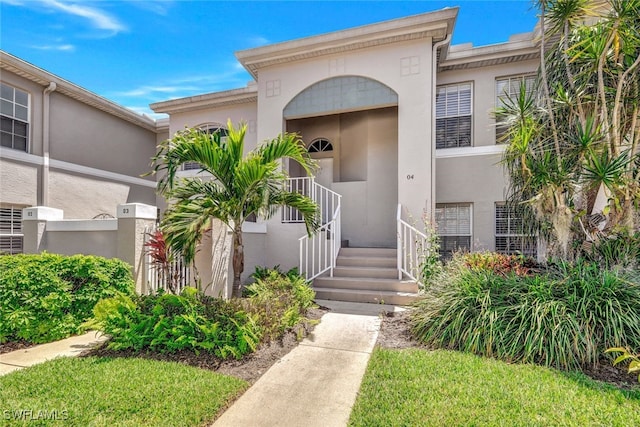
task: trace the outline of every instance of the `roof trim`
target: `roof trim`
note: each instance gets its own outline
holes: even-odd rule
[[[0,50],[0,68],[16,74],[29,80],[45,87],[49,86],[50,82],[55,82],[57,86],[56,91],[85,104],[112,115],[148,130],[157,132],[156,121],[151,118],[134,112],[109,100],[31,64],[4,51]]]
[[[512,36],[511,40],[507,42],[483,46],[474,47],[469,44],[455,45],[450,47],[445,57],[441,58],[439,65],[439,71],[475,68],[539,58],[539,42],[534,32]]]
[[[260,68],[332,54],[347,52],[370,47],[431,37],[437,41],[452,33],[459,8],[453,7],[440,10],[339,31],[320,35],[283,42],[236,52],[235,56],[248,72],[257,80]]]
[[[150,105],[150,108],[157,113],[166,113],[171,114],[208,108],[225,106],[257,102],[258,93],[256,84],[250,84],[246,87],[242,88],[205,94],[159,102]]]

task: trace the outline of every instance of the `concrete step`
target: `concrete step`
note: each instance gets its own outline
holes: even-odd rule
[[[352,266],[337,266],[334,270],[334,277],[348,277],[371,278],[375,278],[398,279],[398,272],[397,268],[362,267]]]
[[[363,267],[386,268],[397,268],[397,262],[396,258],[392,257],[366,256],[349,256],[339,255],[336,261],[337,266],[354,267]]]
[[[413,293],[389,291],[381,291],[350,289],[336,289],[330,288],[314,287],[316,294],[316,299],[366,303],[396,305],[408,305],[416,301],[419,297],[418,293]]]
[[[345,247],[340,249],[339,256],[360,257],[385,257],[396,258],[397,254],[397,250],[394,248],[375,248],[353,247]]]
[[[314,288],[318,288],[375,291],[388,291],[414,293],[418,292],[418,287],[417,283],[408,281],[400,281],[396,279],[355,278],[351,277],[319,277],[314,280],[313,284]]]

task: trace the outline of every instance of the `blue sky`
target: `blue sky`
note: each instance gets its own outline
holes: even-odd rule
[[[234,58],[235,51],[440,9],[449,6],[460,6],[453,40],[454,44],[471,42],[476,46],[506,41],[511,34],[531,31],[537,21],[531,0],[509,1],[287,1],[199,1],[89,0],[79,1],[57,0],[0,0],[0,48],[35,65],[135,111],[152,115],[148,105],[154,102],[245,86],[251,77]]]

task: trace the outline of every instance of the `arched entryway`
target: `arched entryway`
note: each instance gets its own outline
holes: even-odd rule
[[[395,214],[397,204],[398,172],[398,96],[391,88],[377,81],[361,76],[340,76],[317,82],[299,93],[288,103],[283,112],[287,132],[298,132],[310,151],[312,157],[318,160],[320,167],[318,181],[342,195],[342,236],[352,246],[377,247],[394,247],[396,243]],[[304,176],[304,171],[296,164],[289,164],[290,176]]]

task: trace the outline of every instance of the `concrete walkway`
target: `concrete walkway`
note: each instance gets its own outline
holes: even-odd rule
[[[371,353],[375,345],[381,321],[379,313],[386,310],[394,310],[394,306],[316,301],[321,305],[333,310],[322,317],[321,322],[305,340],[273,366],[212,425],[216,427],[256,426],[319,427],[346,426],[362,380]]]
[[[0,355],[0,376],[10,372],[50,360],[57,357],[64,356],[76,356],[83,352],[96,346],[102,342],[107,341],[104,335],[94,332],[89,332],[83,335],[75,336],[63,340],[45,344],[38,345],[27,349],[18,350]]]

